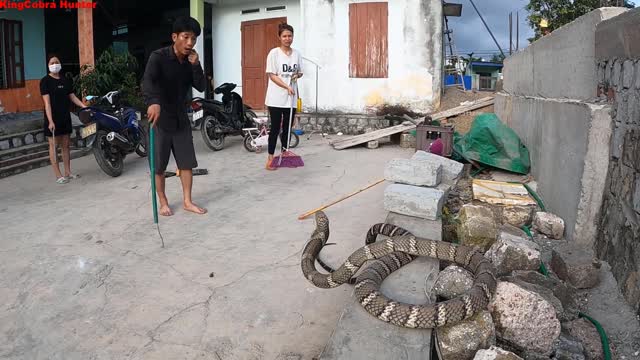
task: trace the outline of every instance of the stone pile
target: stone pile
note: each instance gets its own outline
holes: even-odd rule
[[[496,267],[498,279],[497,291],[486,313],[482,312],[466,321],[436,330],[437,347],[442,359],[577,359],[602,359],[602,351],[597,331],[590,322],[578,318],[579,310],[575,299],[577,290],[596,286],[599,281],[600,264],[590,253],[561,239],[564,229],[562,220],[549,213],[532,212],[529,221],[537,236],[547,235],[553,245],[551,249],[544,248],[521,229],[507,222],[502,223],[489,206],[482,204],[466,204],[458,218],[461,222],[458,229],[463,229],[460,243],[480,248]],[[462,294],[471,288],[473,280],[472,273],[451,264],[441,272],[435,282],[434,291],[439,300],[449,299]],[[548,277],[539,272],[546,261],[544,268],[548,270]]]

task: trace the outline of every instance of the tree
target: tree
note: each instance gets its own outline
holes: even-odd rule
[[[502,64],[504,62],[505,56],[501,54],[494,54],[490,61],[490,62],[494,63],[498,63]]]
[[[543,36],[543,29],[540,25],[542,19],[546,19],[548,23],[547,31],[552,31],[559,28],[564,25],[569,23],[581,16],[602,6],[616,6],[622,4],[626,7],[631,8],[635,7],[634,2],[627,0],[531,0],[526,8],[529,12],[528,21],[530,25],[534,30],[535,34],[534,38],[528,40],[532,42]]]
[[[119,98],[123,100],[123,104],[134,107],[140,110],[143,106],[142,98],[140,89],[137,83],[135,72],[138,66],[136,58],[128,52],[123,54],[117,54],[113,48],[107,48],[96,61],[95,66],[87,65],[82,66],[78,75],[74,79],[74,86],[77,94],[100,96],[104,95],[108,92],[114,90],[118,90],[122,93]]]

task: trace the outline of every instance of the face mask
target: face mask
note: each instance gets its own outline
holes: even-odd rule
[[[49,65],[49,68],[50,72],[54,73],[58,73],[61,69],[61,65],[59,64],[51,64],[53,65]]]

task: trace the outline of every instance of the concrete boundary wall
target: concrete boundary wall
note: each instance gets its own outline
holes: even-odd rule
[[[606,101],[598,100],[601,75],[596,64],[596,27],[603,22],[626,13],[629,9],[608,7],[595,10],[556,30],[505,61],[504,76],[504,91],[497,95],[495,109],[497,115],[518,134],[530,152],[533,175],[538,183],[538,190],[548,210],[565,219],[565,238],[593,247],[598,230],[600,214],[607,174],[603,169],[608,168],[612,130],[611,108]]]
[[[591,12],[560,28],[540,39],[521,52],[506,59],[504,70],[504,91],[511,94],[549,98],[586,100],[596,97],[597,85],[597,77],[593,71],[595,60],[595,28],[601,21],[617,16],[627,10],[623,8],[601,8]]]
[[[503,92],[496,95],[495,110],[499,117],[517,133],[530,152],[532,173],[538,184],[538,192],[548,210],[563,218],[565,222],[565,238],[591,246],[595,238],[599,219],[598,214],[607,175],[602,169],[607,167],[609,155],[609,142],[611,135],[610,106],[589,104],[573,100],[561,100],[509,95]]]

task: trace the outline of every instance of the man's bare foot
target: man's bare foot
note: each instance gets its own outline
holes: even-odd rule
[[[161,205],[159,213],[163,216],[171,216],[173,215],[172,211],[168,205]]]
[[[184,209],[188,211],[193,212],[197,214],[205,214],[207,213],[207,209],[199,207],[193,203],[189,203],[191,204],[184,204]]]

